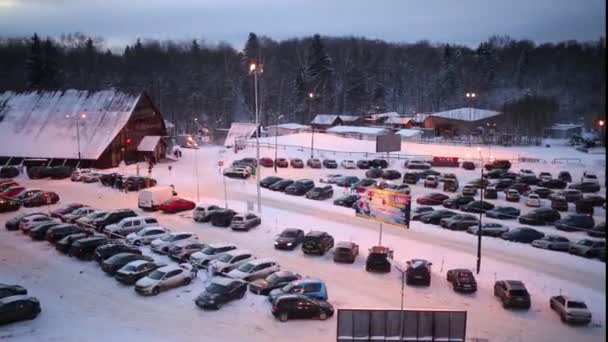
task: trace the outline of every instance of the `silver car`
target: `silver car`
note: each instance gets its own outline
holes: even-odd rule
[[[151,250],[158,253],[167,254],[170,248],[180,241],[188,240],[193,242],[198,240],[198,236],[192,232],[174,232],[163,236],[151,242],[150,245]]]
[[[563,323],[580,324],[586,325],[591,322],[592,315],[584,301],[561,295],[550,297],[550,306],[560,317]]]
[[[233,250],[227,252],[221,253],[216,259],[209,262],[209,267],[214,273],[227,273],[245,263],[255,259],[251,252],[244,250]]]
[[[179,266],[171,265],[165,266],[153,271],[145,277],[138,280],[135,285],[135,291],[142,295],[156,295],[163,290],[175,287],[188,285],[195,277],[195,275],[190,264],[180,264]]]
[[[509,228],[499,223],[486,223],[482,225],[482,235],[498,237],[505,233],[509,231]],[[479,227],[478,225],[474,225],[467,228],[467,232],[470,234],[477,235],[478,233]]]
[[[202,250],[198,252],[192,253],[190,257],[190,261],[193,266],[197,268],[206,268],[211,260],[218,258],[222,253],[237,249],[237,246],[233,244],[226,244],[217,243],[209,245]]]
[[[127,235],[126,239],[127,243],[135,245],[145,245],[149,244],[153,241],[162,237],[169,234],[170,231],[162,227],[152,226],[154,227],[148,227],[141,230],[136,233],[132,233]]]
[[[563,251],[567,251],[570,247],[571,243],[567,238],[557,235],[548,235],[540,239],[535,240],[531,243],[533,247],[552,250]]]
[[[227,276],[234,279],[240,279],[246,281],[252,281],[258,279],[264,278],[273,273],[280,270],[280,267],[277,262],[273,259],[267,258],[261,259],[255,259],[243,264],[237,268],[227,273]]]

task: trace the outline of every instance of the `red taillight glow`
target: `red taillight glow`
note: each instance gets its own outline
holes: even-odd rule
[[[272,310],[273,312],[277,312],[278,311],[278,307],[276,306],[272,306]]]

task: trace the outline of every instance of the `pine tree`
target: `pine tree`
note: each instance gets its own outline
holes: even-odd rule
[[[527,50],[522,50],[519,57],[516,67],[516,69],[515,82],[518,88],[524,88],[524,84],[526,75],[528,71],[529,62],[529,58]]]
[[[349,114],[359,115],[367,112],[367,105],[369,102],[369,93],[366,86],[366,76],[362,70],[359,67],[355,66],[347,73],[347,82],[346,97],[345,110]]]
[[[42,48],[40,40],[36,33],[30,40],[29,53],[28,57],[26,61],[27,83],[27,88],[34,89],[41,89],[42,85],[43,75],[43,61]]]
[[[41,86],[45,89],[56,89],[60,87],[60,75],[61,73],[58,62],[58,53],[57,49],[51,39],[47,38],[44,42],[42,49],[43,49],[42,79]]]
[[[332,60],[327,53],[321,39],[319,34],[315,34],[311,45],[310,46],[308,55],[307,82],[308,82],[310,91],[315,92],[322,92],[333,73]]]
[[[85,44],[84,53],[84,89],[97,89],[97,50],[91,38],[88,38]]]

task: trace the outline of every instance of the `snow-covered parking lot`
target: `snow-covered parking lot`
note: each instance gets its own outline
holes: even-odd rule
[[[9,232],[3,229],[0,233],[0,282],[21,284],[41,301],[43,312],[37,319],[0,327],[0,337],[18,341],[129,341],[138,340],[159,341],[266,341],[270,340],[331,341],[336,340],[336,317],[324,322],[313,320],[282,323],[271,317],[269,304],[265,297],[247,293],[244,299],[230,303],[218,311],[201,311],[192,301],[205,287],[207,276],[202,271],[191,285],[170,290],[155,297],[142,297],[103,273],[95,262],[81,262],[58,253],[47,242],[35,242],[19,232]],[[406,287],[405,304],[406,308],[422,308],[468,310],[467,337],[499,341],[605,341],[605,263],[485,237],[481,272],[477,277],[479,291],[472,295],[455,294],[444,278],[447,270],[453,268],[475,268],[476,237],[460,232],[453,232],[417,222],[408,230],[385,225],[382,244],[393,247],[398,261],[424,257],[434,263],[431,287]],[[258,257],[274,257],[282,268],[327,281],[330,301],[337,308],[398,308],[400,304],[400,283],[398,273],[376,274],[364,272],[364,262],[368,248],[378,242],[378,224],[354,217],[352,210],[333,206],[330,201],[318,202],[263,190],[262,225],[248,232],[236,232],[193,221],[188,213],[173,215],[154,213],[163,226],[175,231],[195,231],[203,242],[232,242],[251,251]],[[200,203],[223,205],[223,185],[217,167],[217,160],[231,160],[255,155],[252,149],[234,154],[218,147],[184,151],[184,157],[169,168],[159,163],[152,174],[162,184],[174,184],[180,195],[196,199],[195,160],[198,160]],[[327,231],[338,241],[356,241],[361,247],[361,254],[353,265],[334,264],[329,253],[322,257],[305,256],[298,250],[289,252],[273,250],[273,237],[286,226]],[[17,180],[29,187],[56,191],[62,198],[61,203],[80,202],[102,209],[137,208],[137,194],[120,192],[99,185],[46,180],[31,181],[22,176]],[[585,300],[593,314],[593,323],[586,327],[565,326],[549,307],[549,297],[561,292]],[[526,312],[504,310],[493,296],[492,287],[496,279],[514,279],[524,281],[532,297],[532,308]],[[230,180],[226,181],[229,206],[238,211],[246,211],[246,202],[255,200],[255,180]],[[309,177],[314,180],[335,170],[290,169],[279,169],[279,176],[294,178]],[[587,156],[584,161],[589,166],[568,168],[576,179],[587,168],[604,171],[596,165],[597,156]],[[462,185],[479,174],[448,168],[444,172],[457,172]],[[549,166],[555,175],[560,165],[526,165],[538,172]],[[411,189],[414,197],[431,191],[417,184]],[[363,170],[339,170],[335,173],[363,175]],[[583,232],[565,233],[573,240],[587,236]],[[0,213],[0,225],[14,215]],[[157,259],[169,262],[166,257],[145,251]],[[263,149],[263,156],[274,156],[274,150]],[[262,177],[273,174],[273,169],[263,169]],[[544,231],[556,232],[552,227],[540,227]],[[300,157],[306,157],[306,152],[293,152]],[[606,216],[602,209],[595,217]],[[493,149],[499,159],[501,150]],[[457,153],[472,153],[459,149]],[[538,151],[526,154],[534,157]]]

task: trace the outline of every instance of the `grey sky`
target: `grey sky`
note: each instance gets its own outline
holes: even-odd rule
[[[208,43],[227,42],[240,49],[250,31],[279,40],[317,33],[335,36],[356,35],[396,42],[413,42],[424,39],[434,42],[448,42],[473,46],[495,34],[528,39],[538,42],[552,42],[572,39],[583,40],[594,40],[604,35],[606,28],[605,1],[600,0],[214,0],[0,0],[0,36],[25,36],[37,32],[41,35],[57,36],[66,33],[80,32],[105,38],[108,46],[116,47],[133,42],[136,38],[177,39],[204,38]]]

